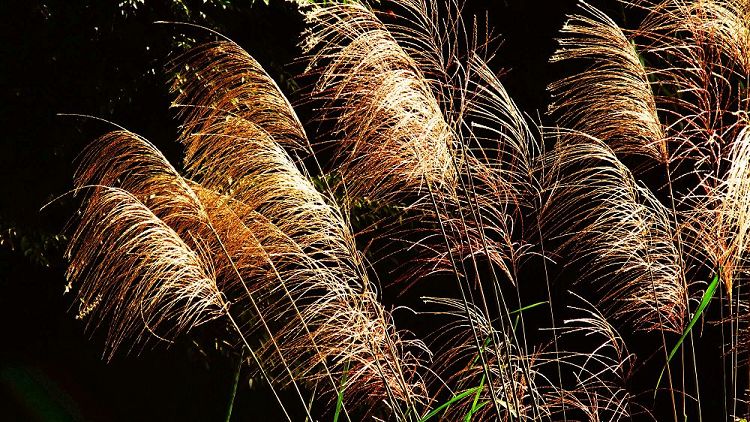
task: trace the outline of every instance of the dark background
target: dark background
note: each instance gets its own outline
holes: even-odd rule
[[[170,347],[159,346],[127,355],[121,354],[109,363],[102,361],[103,339],[86,333],[82,323],[74,319],[72,295],[64,295],[64,237],[59,236],[74,208],[66,195],[40,210],[43,206],[70,189],[75,157],[85,144],[112,127],[90,119],[62,116],[58,113],[81,113],[110,120],[151,140],[176,164],[180,159],[175,122],[163,68],[166,60],[183,45],[208,38],[207,31],[153,22],[161,20],[196,23],[215,29],[239,43],[267,69],[293,101],[300,98],[298,84],[290,78],[300,69],[298,44],[304,21],[293,3],[271,0],[268,6],[261,1],[204,0],[123,1],[77,0],[5,0],[0,7],[0,93],[0,269],[0,420],[140,421],[145,420],[224,420],[236,363],[198,348],[187,339]],[[499,51],[492,68],[505,72],[503,82],[522,110],[535,116],[547,107],[546,84],[560,76],[560,69],[546,63],[555,47],[554,37],[564,22],[564,15],[575,10],[576,0],[469,0],[472,10],[485,11],[490,24],[500,36]],[[243,376],[234,406],[233,420],[272,420],[279,410],[263,388],[252,388]],[[612,2],[591,1],[621,22],[624,11]],[[311,118],[302,107],[303,123]]]

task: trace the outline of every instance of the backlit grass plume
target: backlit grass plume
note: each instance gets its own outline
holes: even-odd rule
[[[513,268],[522,248],[512,227],[519,203],[528,201],[533,143],[524,119],[486,64],[471,50],[460,57],[450,50],[458,36],[452,32],[439,37],[436,32],[444,26],[455,32],[463,25],[461,19],[448,17],[453,26],[440,21],[434,6],[420,1],[402,1],[394,4],[406,11],[405,18],[412,26],[401,23],[383,24],[371,9],[355,4],[333,5],[315,9],[307,15],[312,26],[307,35],[307,48],[312,54],[310,71],[320,77],[314,89],[330,110],[335,110],[333,137],[337,138],[337,170],[350,198],[366,198],[377,204],[404,205],[417,220],[433,222],[435,227],[423,227],[414,245],[427,250],[425,273],[451,272],[455,265],[451,256],[461,260],[480,254],[498,265],[507,278],[513,279]],[[464,67],[460,74],[449,73],[448,62]]]
[[[569,61],[573,59],[584,61],[588,67],[585,72],[569,76],[553,83],[550,87],[555,100],[550,107],[551,113],[559,112],[558,123],[566,128],[579,130],[606,142],[617,154],[646,156],[658,161],[665,161],[667,153],[662,126],[658,116],[654,97],[646,71],[636,46],[613,20],[603,13],[581,1],[580,5],[585,15],[571,16],[560,32],[566,37],[559,39],[560,47],[552,57],[551,61]]]
[[[146,339],[152,335],[162,338],[172,338],[177,334],[187,331],[203,322],[220,317],[226,312],[227,303],[218,288],[211,263],[207,259],[207,251],[189,245],[169,226],[133,195],[121,189],[101,187],[95,201],[90,202],[82,211],[79,224],[71,239],[69,250],[71,260],[67,274],[69,279],[81,282],[79,293],[80,309],[78,317],[88,319],[91,325],[98,326],[108,320],[107,341],[111,349],[122,347],[130,348],[129,341]],[[93,241],[96,248],[88,247]]]
[[[750,233],[750,144],[748,112],[750,8],[740,0],[678,0],[622,2],[644,16],[627,29],[586,2],[567,20],[551,61],[565,63],[565,75],[549,86],[553,101],[540,126],[532,123],[493,70],[492,39],[475,25],[459,1],[444,5],[422,0],[394,0],[380,4],[394,13],[381,14],[373,6],[350,2],[308,6],[304,42],[310,87],[299,92],[321,128],[310,137],[290,102],[260,64],[237,44],[226,39],[199,45],[172,59],[168,68],[185,161],[178,171],[152,143],[124,129],[105,134],[83,150],[73,184],[82,206],[70,225],[68,280],[78,293],[78,317],[107,332],[106,355],[142,348],[148,340],[169,342],[198,330],[218,330],[217,337],[247,359],[243,363],[268,384],[287,420],[459,420],[548,421],[710,418],[722,410],[726,420],[746,418],[748,323],[748,237]],[[364,213],[369,226],[351,228]]]
[[[645,186],[663,207],[649,207],[665,213],[679,266],[675,268],[683,282],[685,298],[693,298],[698,306],[680,305],[682,309],[696,309],[675,347],[668,347],[663,336],[666,363],[661,373],[668,372],[679,348],[688,349],[693,363],[682,364],[681,398],[675,399],[675,389],[670,389],[673,407],[689,402],[685,376],[692,378],[697,414],[702,415],[701,397],[703,393],[694,328],[697,321],[706,317],[704,313],[716,293],[714,281],[720,280],[724,287],[720,312],[721,329],[722,367],[715,368],[723,374],[725,414],[738,415],[738,374],[737,342],[745,328],[735,322],[743,305],[733,292],[738,289],[736,279],[743,265],[737,254],[745,237],[742,221],[747,217],[743,189],[747,176],[744,172],[744,131],[747,124],[747,49],[748,7],[744,1],[695,1],[667,0],[624,2],[644,12],[645,18],[625,36],[632,44],[644,72],[639,72],[642,89],[630,88],[631,93],[653,93],[656,112],[646,113],[661,121],[663,166],[657,166],[658,180]],[[578,27],[577,53],[586,53],[581,58],[606,63],[599,55],[607,41],[601,40],[589,46],[590,38],[582,38]],[[589,92],[618,89],[624,85],[613,80],[627,73],[611,71],[608,77],[591,80]],[[599,102],[607,116],[616,116],[619,100],[613,98],[608,102]],[[621,125],[627,130],[634,130],[640,126],[625,118]],[[593,125],[583,131],[594,136],[602,136]],[[628,51],[621,37],[621,51]],[[589,73],[584,71],[579,77],[587,78]],[[675,408],[672,416],[677,420],[678,412]],[[593,75],[600,69],[595,63]],[[596,125],[597,119],[590,119],[589,123]]]
[[[316,8],[307,15],[311,28],[306,49],[316,51],[310,62],[315,66],[322,66],[320,79],[315,88],[328,102],[335,115],[336,135],[342,137],[338,143],[339,170],[350,194],[355,197],[367,197],[377,201],[387,201],[404,192],[422,192],[430,189],[453,192],[457,184],[455,135],[445,120],[430,85],[416,62],[369,9],[356,3]]]
[[[186,114],[186,168],[193,181],[183,178],[149,142],[126,132],[116,132],[94,142],[83,158],[76,180],[79,190],[91,189],[83,217],[87,223],[80,225],[71,248],[73,270],[99,261],[117,271],[106,278],[71,270],[72,281],[82,283],[84,306],[110,310],[119,331],[110,346],[117,347],[127,332],[118,328],[142,322],[149,326],[176,319],[181,333],[215,313],[202,312],[185,293],[188,307],[181,316],[175,304],[178,299],[134,282],[145,272],[154,286],[187,283],[184,288],[194,290],[201,279],[213,296],[200,296],[207,310],[213,299],[227,316],[244,348],[255,331],[268,339],[251,353],[257,358],[259,368],[275,385],[293,385],[301,396],[299,383],[329,385],[322,390],[334,395],[345,378],[346,403],[366,414],[381,408],[383,401],[404,404],[389,411],[396,413],[414,412],[422,391],[409,366],[408,344],[402,342],[372,289],[344,218],[307,179],[281,145],[290,137],[289,125],[273,123],[266,114],[254,112],[261,100],[255,94],[243,114],[235,109],[223,110],[226,103],[209,99],[196,107],[211,113]],[[120,232],[118,220],[109,218],[123,207],[108,207],[115,186],[143,200],[141,213],[150,215],[153,224],[174,238],[169,240],[183,247],[185,264],[173,258],[175,268],[160,269],[162,257],[138,261],[132,272],[123,270],[138,256],[129,252],[143,242],[156,241],[154,236],[130,239],[130,231],[118,238],[101,238],[100,231]],[[260,88],[269,88],[270,78],[249,79],[243,88],[257,94]],[[270,92],[263,111],[279,106],[280,92]],[[196,272],[194,283],[186,278],[170,282],[169,273]],[[183,96],[199,95],[205,87],[183,86]],[[249,57],[240,55],[254,72],[261,71]],[[169,245],[149,245],[139,253],[150,256],[149,248]],[[141,321],[137,317],[143,309],[152,311]],[[126,222],[141,215],[122,215]],[[102,249],[99,243],[106,240],[110,249]],[[297,135],[305,136],[299,125]],[[117,294],[104,294],[114,288]],[[102,207],[104,215],[95,214]]]
[[[548,199],[541,216],[548,236],[562,241],[556,252],[567,263],[580,271],[581,282],[592,286],[602,294],[601,309],[610,311],[610,315],[632,320],[639,328],[680,331],[687,306],[685,288],[678,251],[673,239],[673,229],[668,210],[646,189],[638,185],[630,172],[616,157],[611,149],[598,140],[579,135],[563,133],[555,149],[549,155],[545,170],[548,178],[545,184]]]

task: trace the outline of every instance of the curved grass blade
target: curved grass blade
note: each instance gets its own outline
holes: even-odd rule
[[[667,361],[659,376],[654,393],[655,396],[667,366],[676,353],[682,345],[685,339],[708,305],[715,294],[719,283],[719,273],[722,269],[719,269],[706,290],[696,311],[696,312],[687,326],[682,335],[670,352],[668,356]]]
[[[424,422],[430,419],[454,403],[472,394],[476,394],[478,390],[481,391],[481,386],[477,386],[469,389],[463,392],[456,395],[449,400],[427,414],[418,421],[420,422]]]
[[[349,369],[350,362],[348,360],[345,366],[338,394],[333,422],[338,422],[342,408],[343,404],[343,400],[346,380],[347,380],[347,376]]]
[[[486,374],[483,374],[479,385],[475,394],[471,409],[465,418],[465,422],[470,422],[473,415],[475,413],[485,405],[489,402],[479,403],[480,396],[483,389],[486,378]]]
[[[227,410],[227,414],[225,420],[226,422],[230,422],[237,391],[240,378],[241,371],[244,360],[244,354],[242,354],[239,359],[239,364],[238,362],[237,368],[234,374],[233,384],[232,388],[229,402]]]
[[[542,302],[537,302],[520,308],[512,311],[511,310],[510,314],[514,314],[523,312],[523,311],[531,309],[542,305],[548,303],[548,301],[540,301]]]

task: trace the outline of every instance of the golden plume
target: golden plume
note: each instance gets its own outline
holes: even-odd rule
[[[444,119],[443,114],[430,85],[418,65],[370,10],[361,5],[354,3],[314,8],[307,16],[311,28],[307,35],[306,51],[314,52],[310,66],[321,74],[316,90],[332,110],[336,110],[336,136],[340,138],[338,152],[341,175],[352,197],[366,197],[378,202],[388,202],[406,194],[422,193],[431,189],[450,193],[456,189],[457,178],[455,164],[455,135]]]
[[[658,329],[680,331],[687,308],[686,286],[669,211],[654,198],[650,191],[636,183],[631,173],[616,157],[613,151],[602,142],[581,134],[562,133],[557,146],[544,159],[546,201],[540,215],[548,239],[560,239],[561,243],[555,252],[562,255],[567,265],[576,265],[580,270],[580,275],[601,294],[605,314],[630,321],[638,328],[647,330]]]
[[[88,202],[79,215],[79,223],[71,237],[67,254],[70,260],[66,277],[80,287],[78,297],[81,303],[79,318],[87,317],[94,328],[107,322],[108,330],[107,341],[110,359],[117,348],[126,347],[129,340],[142,341],[153,335],[163,339],[171,339],[202,323],[224,315],[227,304],[218,288],[211,264],[205,255],[207,251],[191,247],[174,231],[133,195],[121,189],[98,186],[97,198]]]
[[[185,55],[191,61],[192,76],[179,75],[179,98],[196,104],[182,103],[187,172],[195,181],[184,179],[155,147],[143,138],[122,130],[101,137],[85,151],[75,178],[77,190],[87,190],[82,216],[69,252],[74,258],[69,275],[77,285],[80,279],[84,314],[102,309],[115,320],[110,348],[121,346],[136,318],[140,312],[148,330],[155,332],[163,325],[175,324],[177,328],[165,334],[171,336],[188,330],[199,323],[224,314],[244,348],[250,348],[248,340],[258,331],[265,341],[249,350],[263,375],[276,385],[292,385],[302,398],[300,384],[320,385],[318,392],[333,398],[341,387],[345,390],[344,408],[362,415],[385,410],[401,420],[422,405],[424,390],[418,377],[420,342],[402,340],[367,277],[367,271],[344,217],[312,184],[282,145],[296,151],[310,146],[292,108],[261,68],[233,44],[220,43]],[[199,55],[212,56],[241,76],[218,89],[212,61],[200,62]],[[125,230],[128,224],[143,228],[146,218],[154,228],[130,242],[135,229]],[[116,206],[112,188],[131,199],[136,205]],[[85,269],[96,268],[99,262],[118,272],[102,272],[107,278]],[[185,273],[192,276],[176,281],[168,277]],[[150,255],[166,249],[163,258]],[[145,273],[148,283],[136,283]],[[128,272],[136,259],[143,262]],[[173,256],[183,252],[182,262]]]
[[[579,5],[586,15],[571,15],[560,32],[566,37],[559,38],[560,47],[551,58],[551,62],[570,61],[581,61],[587,65],[586,70],[552,83],[549,87],[554,101],[549,108],[550,112],[557,115],[560,126],[582,132],[602,140],[618,154],[646,156],[663,163],[668,159],[664,133],[658,115],[655,101],[646,70],[635,45],[612,19],[597,9],[581,1]]]
[[[233,45],[217,44],[183,56],[190,58],[204,54],[223,57],[230,50],[232,67],[242,82],[242,89],[214,91],[211,78],[201,76],[215,67],[212,61],[190,60],[196,73],[180,85],[183,109],[210,110],[209,114],[183,113],[185,131],[180,138],[186,147],[185,166],[188,174],[207,191],[220,193],[209,203],[229,206],[231,213],[222,212],[222,218],[245,224],[248,237],[268,231],[268,239],[257,238],[269,271],[256,282],[265,287],[264,306],[260,310],[271,327],[271,340],[262,347],[260,355],[273,373],[287,372],[313,385],[323,382],[329,385],[323,392],[335,393],[341,379],[345,379],[345,404],[354,410],[380,407],[384,401],[396,406],[400,403],[405,407],[390,409],[398,417],[418,406],[424,393],[418,378],[415,357],[421,345],[401,340],[388,313],[379,302],[345,217],[332,201],[318,191],[284,147],[294,152],[312,153],[304,131],[288,101],[253,59]],[[265,111],[279,110],[282,123],[266,122],[267,114],[244,111],[256,108]],[[273,227],[273,231],[258,230],[257,225]]]

